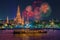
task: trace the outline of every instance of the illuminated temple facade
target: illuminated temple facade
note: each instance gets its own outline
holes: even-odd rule
[[[24,25],[24,17],[22,16],[21,18],[20,10],[20,6],[18,6],[16,17],[14,18],[14,22],[15,24],[19,24]]]

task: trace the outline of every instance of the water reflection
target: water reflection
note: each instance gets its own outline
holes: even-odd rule
[[[13,34],[13,32],[14,30],[9,31],[11,30],[0,30],[0,40],[60,40],[60,30],[53,30],[55,31],[51,30],[48,30],[47,33],[32,33],[34,34],[28,33],[17,34]]]
[[[32,33],[34,34],[29,33],[27,34],[15,34],[16,37],[19,37],[23,40],[29,40],[32,39],[30,40],[36,39],[36,40],[41,37],[47,34],[48,33]]]

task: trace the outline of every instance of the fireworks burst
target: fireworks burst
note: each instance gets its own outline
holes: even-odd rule
[[[40,18],[44,17],[48,17],[49,16],[51,12],[51,8],[48,3],[43,3],[43,5],[42,3],[40,7],[36,7],[34,8],[31,6],[30,5],[26,7],[23,13],[25,18],[28,19],[32,18],[33,16],[34,18],[35,19],[40,20]],[[32,10],[33,8],[33,12]]]
[[[40,10],[42,17],[48,17],[49,16],[51,12],[51,7],[47,4],[49,3],[43,3],[40,8]]]

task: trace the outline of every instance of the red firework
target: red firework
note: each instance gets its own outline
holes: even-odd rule
[[[45,13],[47,12],[49,8],[47,3],[45,3],[41,5],[41,11]]]
[[[23,13],[24,17],[28,18],[33,17],[32,7],[31,6],[27,6]]]

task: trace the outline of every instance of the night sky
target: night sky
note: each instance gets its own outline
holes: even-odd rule
[[[7,15],[9,18],[9,19],[13,19],[16,15],[17,7],[19,4],[21,8],[21,13],[23,11],[26,6],[32,4],[32,2],[36,1],[34,0],[0,0],[0,19],[6,19]],[[53,19],[57,18],[55,19],[60,19],[60,0],[42,0],[40,1],[47,2],[51,7],[52,11],[51,15],[46,19],[50,18],[49,19],[55,18]]]

